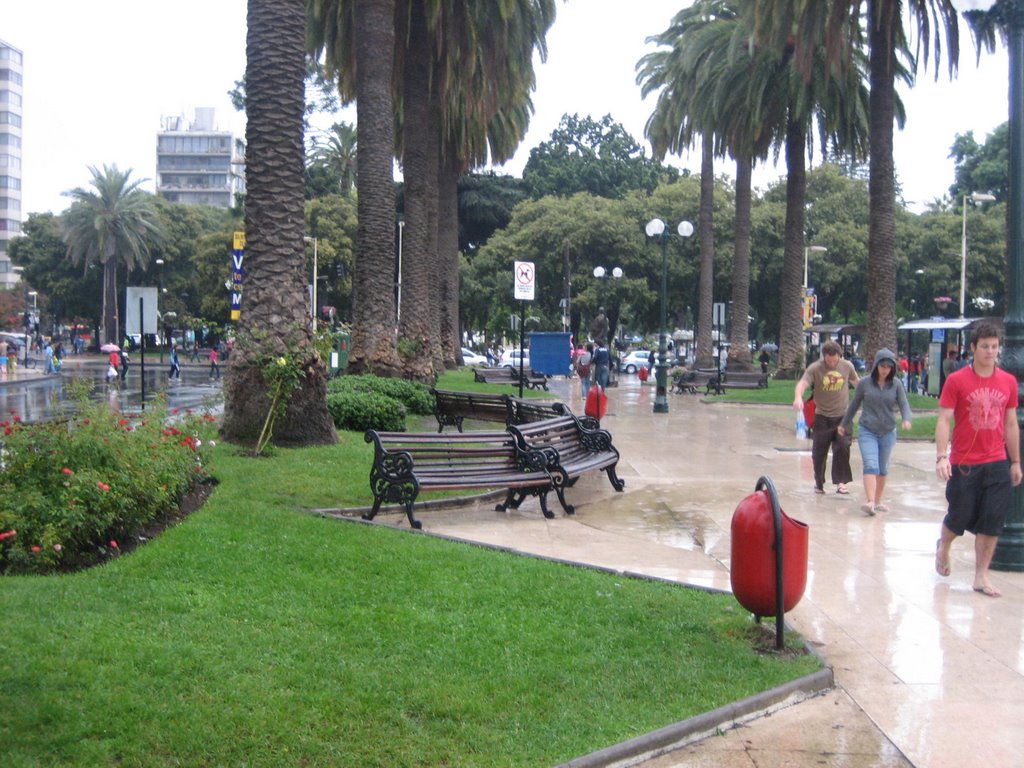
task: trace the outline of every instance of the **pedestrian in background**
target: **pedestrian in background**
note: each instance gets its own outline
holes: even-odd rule
[[[210,374],[209,376],[210,380],[216,379],[220,380],[220,369],[218,363],[218,352],[216,347],[211,347],[209,358],[210,364]]]
[[[581,383],[581,390],[582,396],[585,402],[590,389],[592,373],[592,364],[594,348],[592,343],[588,343],[576,360],[576,370],[579,376]]]
[[[853,398],[848,406],[838,431],[841,436],[851,435],[853,418],[862,405],[863,409],[859,422],[858,443],[863,465],[863,482],[866,500],[861,509],[868,515],[890,511],[882,501],[891,457],[897,439],[895,411],[899,411],[902,417],[902,428],[906,431],[912,427],[912,415],[905,388],[900,377],[896,375],[896,358],[888,348],[882,348],[876,354],[871,374],[859,381]]]
[[[821,358],[809,365],[796,385],[793,406],[798,412],[804,409],[803,395],[808,386],[812,386],[815,411],[813,426],[812,451],[816,493],[824,494],[825,469],[830,447],[832,452],[831,480],[836,486],[836,494],[848,495],[847,483],[852,482],[852,471],[850,467],[850,455],[851,437],[838,432],[849,403],[849,390],[858,384],[859,379],[852,363],[841,356],[841,349],[835,341],[829,340],[822,345]]]
[[[170,368],[168,375],[168,380],[175,379],[180,380],[180,364],[177,345],[172,345],[169,356]]]
[[[598,341],[592,357],[592,364],[594,368],[594,377],[596,382],[602,389],[606,388],[609,378],[611,359],[609,350],[603,342]]]

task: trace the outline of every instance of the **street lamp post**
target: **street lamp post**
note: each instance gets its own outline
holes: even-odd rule
[[[662,268],[661,275],[659,353],[656,368],[656,396],[653,409],[654,413],[669,413],[669,406],[667,396],[667,374],[668,370],[667,351],[667,246],[670,235],[663,220],[656,218],[647,223],[645,231],[649,238],[660,238],[662,253]],[[688,238],[693,234],[694,229],[692,223],[684,220],[679,223],[677,230],[679,237]]]
[[[304,242],[313,244],[313,277],[311,293],[311,301],[310,316],[314,332],[316,328],[317,298],[318,262],[318,238],[314,237],[304,236]]]
[[[24,286],[25,298],[25,308],[23,317],[24,329],[24,359],[23,366],[27,371],[29,346],[29,317],[28,302],[29,292],[27,282]],[[12,271],[19,275],[19,279],[24,270],[23,266],[13,266]]]
[[[959,303],[959,316],[962,320],[965,316],[966,276],[967,254],[967,205],[969,201],[976,203],[993,201],[997,198],[991,194],[974,192],[963,197],[962,237],[961,248],[961,269]]]
[[[1009,114],[1009,187],[1007,225],[1007,249],[1008,271],[1007,311],[1004,319],[1005,343],[1002,353],[1002,366],[1017,377],[1018,382],[1024,381],[1024,222],[1024,102],[1024,0],[952,0],[957,10],[983,14],[1001,28],[1008,48],[1009,70],[1008,110]],[[1024,487],[1018,486],[1015,490],[1013,507],[1008,512],[1003,532],[998,541],[991,565],[995,570],[1024,571]],[[1024,416],[1024,411],[1018,408],[1018,421]],[[977,19],[969,15],[967,19],[973,23]]]

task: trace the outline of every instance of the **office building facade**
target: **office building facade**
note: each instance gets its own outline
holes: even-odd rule
[[[0,39],[0,288],[9,289],[19,282],[19,275],[13,271],[8,255],[8,243],[21,233],[22,179],[23,52]]]
[[[187,123],[184,117],[165,118],[157,139],[157,193],[169,201],[186,204],[202,204],[225,208],[236,206],[237,196],[245,193],[244,166],[245,143],[230,133],[216,130],[213,108],[201,108],[196,110],[194,122]]]

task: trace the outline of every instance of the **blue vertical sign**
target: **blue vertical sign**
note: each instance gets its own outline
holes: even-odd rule
[[[240,312],[244,271],[243,264],[246,241],[245,232],[235,231],[233,235],[233,245],[230,288],[231,298],[231,311],[230,316],[232,320],[239,320]]]

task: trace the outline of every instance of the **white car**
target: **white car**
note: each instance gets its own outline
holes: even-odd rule
[[[505,352],[502,356],[499,364],[501,367],[516,368],[520,368],[520,350],[517,348]],[[525,348],[522,352],[522,365],[525,369],[530,367],[530,350]]]
[[[642,367],[648,367],[649,363],[650,350],[635,350],[628,353],[622,360],[619,367],[625,372],[630,374],[635,373]]]
[[[487,357],[468,348],[462,347],[461,349],[464,365],[480,367],[488,367],[489,365]]]

